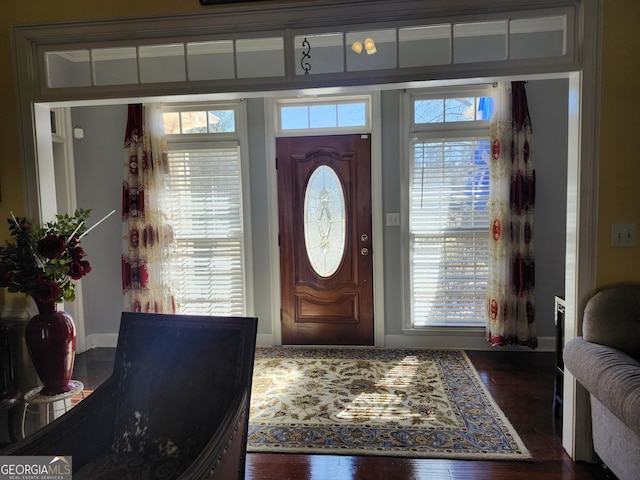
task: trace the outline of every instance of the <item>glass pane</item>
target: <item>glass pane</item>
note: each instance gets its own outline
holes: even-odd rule
[[[164,134],[180,134],[180,123],[179,112],[163,112],[163,116]]]
[[[137,52],[135,47],[126,47],[124,48],[112,48],[96,49],[92,50],[92,54],[94,67],[94,73],[95,85],[138,84]]]
[[[344,104],[338,105],[338,126],[341,127],[362,126],[366,126],[367,123],[366,118],[366,103],[354,103],[352,104]]]
[[[306,70],[311,74],[334,73],[344,71],[344,42],[342,33],[330,33],[332,34],[308,35],[295,36],[295,40],[296,75],[304,75]]]
[[[336,112],[336,105],[318,105],[309,107],[310,128],[327,128],[336,127],[337,123]]]
[[[425,123],[435,123],[444,122],[444,99],[436,99],[434,100],[416,100],[414,103],[414,123],[418,124]]]
[[[203,110],[198,112],[180,112],[181,124],[181,131],[183,134],[202,133],[207,133],[207,114]]]
[[[454,63],[463,63],[493,61],[504,60],[507,58],[507,39],[508,21],[502,21],[455,24],[454,29],[453,49],[454,53]]]
[[[306,189],[304,203],[304,224],[305,244],[309,260],[314,271],[321,277],[327,278],[333,275],[339,268],[345,253],[346,239],[346,221],[345,214],[346,210],[344,193],[340,179],[332,168],[322,165],[313,172]]]
[[[142,83],[178,82],[186,80],[184,45],[180,44],[174,44],[147,46],[139,46],[140,79]]]
[[[490,120],[493,112],[493,97],[481,97],[476,99],[477,101],[477,120]]]
[[[448,122],[471,121],[475,120],[475,115],[476,105],[475,98],[453,98],[445,100],[445,121]]]
[[[510,51],[510,58],[515,59],[538,58],[545,58],[563,56],[566,51],[566,16],[545,17],[544,18],[515,20],[510,21],[509,47]]]
[[[187,56],[189,80],[210,80],[235,78],[233,46],[233,41],[219,41],[187,43]]]
[[[451,63],[451,24],[440,25],[406,28],[402,28],[398,30],[399,44],[399,65],[401,68],[410,67],[416,67],[447,64]]]
[[[76,87],[91,86],[91,82],[90,59],[89,50],[76,50],[74,51],[46,52],[45,57],[47,76],[47,85],[51,88]]]
[[[284,55],[283,38],[279,37],[271,37],[273,38],[250,39],[237,40],[236,45],[237,74],[238,78],[278,77],[279,76],[284,76]]]
[[[294,107],[282,107],[280,111],[281,113],[281,128],[284,130],[305,129],[309,129],[309,112],[307,106],[298,106]]]
[[[209,111],[208,116],[209,132],[214,133],[219,133],[223,132],[227,133],[236,131],[235,124],[235,110],[219,110],[217,111]]]
[[[396,68],[397,64],[396,33],[396,29],[384,30],[357,32],[349,32],[346,34],[347,50],[347,71],[354,71],[392,69]]]

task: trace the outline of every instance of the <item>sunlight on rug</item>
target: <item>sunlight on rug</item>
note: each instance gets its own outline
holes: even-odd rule
[[[398,456],[425,458],[508,460],[530,460],[531,456],[513,427],[495,403],[463,351],[278,347],[256,349],[248,439],[248,452]]]

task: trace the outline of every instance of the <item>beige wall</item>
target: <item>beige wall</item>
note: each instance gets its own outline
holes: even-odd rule
[[[637,59],[640,48],[640,32],[637,25],[640,20],[640,4],[635,0],[605,1],[604,13],[601,112],[598,208],[598,237],[597,286],[601,288],[620,282],[640,282],[640,248],[610,248],[611,223],[640,223],[640,123],[637,118],[640,113],[640,63]]]
[[[640,17],[640,4],[633,0],[604,1],[604,17],[600,181],[598,196],[598,259],[597,286],[601,287],[623,281],[640,281],[640,248],[611,249],[609,243],[611,223],[640,223],[640,157],[636,140],[640,138],[640,133],[636,119],[640,78],[640,63],[633,61],[640,48],[640,35],[636,32]],[[10,36],[12,25],[77,20],[190,12],[204,10],[196,0],[138,0],[134,2],[126,0],[110,0],[106,2],[88,2],[84,0],[69,0],[54,2],[50,0],[11,1],[9,7],[3,7],[3,13],[0,17],[0,63],[5,67],[0,70],[0,103],[2,107],[0,118],[0,218],[6,218],[11,210],[18,214],[24,213],[21,168],[19,164],[19,154],[16,103]],[[7,237],[6,229],[0,229],[0,241]]]
[[[48,0],[14,1],[3,5],[0,20],[0,66],[0,103],[2,110],[0,117],[0,219],[7,218],[12,210],[16,215],[24,214],[23,201],[22,174],[19,158],[18,132],[16,106],[17,104],[12,66],[11,28],[16,25],[73,21],[94,18],[107,18],[179,13],[204,10],[197,0],[138,0],[134,1],[122,0],[95,1],[77,0],[52,1]],[[6,228],[0,228],[0,242],[9,237]],[[0,225],[4,225],[3,219]]]
[[[166,0],[137,0],[133,2],[126,0],[109,0],[104,2],[80,0],[53,1],[49,0],[29,0],[31,1],[4,2],[0,19],[0,101],[1,108],[0,121],[0,242],[4,242],[9,236],[4,219],[9,217],[12,211],[17,215],[24,215],[24,203],[22,169],[20,162],[20,150],[18,142],[17,103],[14,80],[11,38],[12,27],[16,25],[74,21],[95,18],[107,18],[178,13],[197,11],[204,9],[197,0],[184,1]],[[26,305],[24,296],[8,294],[4,288],[0,290],[0,302],[2,312],[12,315]]]

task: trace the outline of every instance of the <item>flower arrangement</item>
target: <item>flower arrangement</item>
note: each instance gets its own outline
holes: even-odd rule
[[[0,287],[5,287],[11,292],[19,292],[32,296],[37,303],[71,301],[75,300],[75,286],[73,281],[80,279],[91,271],[91,265],[85,258],[85,252],[80,243],[80,239],[88,232],[85,224],[90,215],[91,210],[79,209],[72,215],[56,215],[56,221],[46,223],[42,226],[37,226],[23,218],[18,218],[13,215],[8,220],[12,241],[7,241],[5,246],[0,247]]]

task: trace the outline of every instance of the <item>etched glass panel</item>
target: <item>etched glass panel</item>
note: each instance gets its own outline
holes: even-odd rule
[[[313,172],[310,178],[305,192],[304,203],[304,226],[305,244],[310,264],[318,276],[326,278],[332,276],[338,269],[344,256],[346,241],[346,209],[344,193],[341,182],[335,171],[326,165],[322,165]]]

